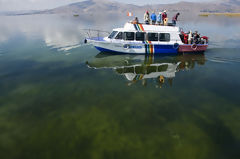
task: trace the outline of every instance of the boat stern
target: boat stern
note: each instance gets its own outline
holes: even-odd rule
[[[205,52],[207,50],[208,46],[208,44],[183,44],[185,45],[180,45],[179,47],[179,51],[180,53],[191,52]]]

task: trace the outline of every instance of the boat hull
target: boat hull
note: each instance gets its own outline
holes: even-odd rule
[[[98,40],[94,39],[88,39],[88,41],[94,45],[96,49],[97,49],[102,52],[117,53],[137,54],[174,54],[188,52],[202,52],[206,51],[208,45],[205,45],[199,44],[195,46],[191,45],[183,44],[185,45],[176,45],[176,43],[172,44],[155,44],[143,42],[141,43],[135,43],[131,42],[127,43],[126,42],[118,43],[109,42],[102,40],[104,39]]]

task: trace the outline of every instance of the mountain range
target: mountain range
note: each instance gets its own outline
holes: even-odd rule
[[[201,12],[215,12],[219,13],[224,12],[240,12],[240,0],[220,0],[208,3],[206,2],[184,2],[184,1],[176,3],[170,4],[156,4],[139,6],[137,5],[121,3],[108,0],[87,0],[80,2],[74,3],[64,6],[52,9],[37,11],[32,11],[12,12],[8,12],[7,15],[18,15],[41,14],[59,14],[74,15],[78,15],[83,18],[95,17],[98,18],[110,18],[121,17],[126,16],[127,11],[135,13],[133,15],[142,15],[146,10],[153,11],[161,11],[166,9],[168,12],[173,13],[179,12],[189,16],[198,14]]]

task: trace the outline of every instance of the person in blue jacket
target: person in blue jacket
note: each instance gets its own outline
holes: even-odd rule
[[[152,25],[155,25],[157,18],[156,14],[155,13],[154,11],[151,16],[151,19]]]
[[[162,12],[159,12],[158,16],[157,17],[157,22],[160,26],[162,23]]]

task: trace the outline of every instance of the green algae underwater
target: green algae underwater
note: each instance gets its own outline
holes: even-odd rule
[[[104,159],[111,158],[136,158],[153,159],[158,158],[211,159],[215,158],[222,159],[230,158],[235,159],[240,158],[240,101],[239,97],[240,83],[240,53],[238,44],[240,40],[239,24],[237,19],[230,19],[234,22],[237,21],[234,28],[227,25],[218,26],[224,20],[229,21],[229,19],[221,19],[209,22],[190,23],[190,26],[210,36],[212,41],[208,50],[205,54],[188,54],[172,56],[158,56],[152,57],[146,56],[116,55],[101,53],[91,46],[82,44],[83,34],[79,28],[92,25],[63,17],[27,16],[21,17],[2,17],[7,23],[1,23],[0,55],[0,158],[5,159],[35,159],[66,158],[70,159],[81,158]],[[225,37],[226,32],[231,38]],[[220,33],[223,28],[225,33]]]

